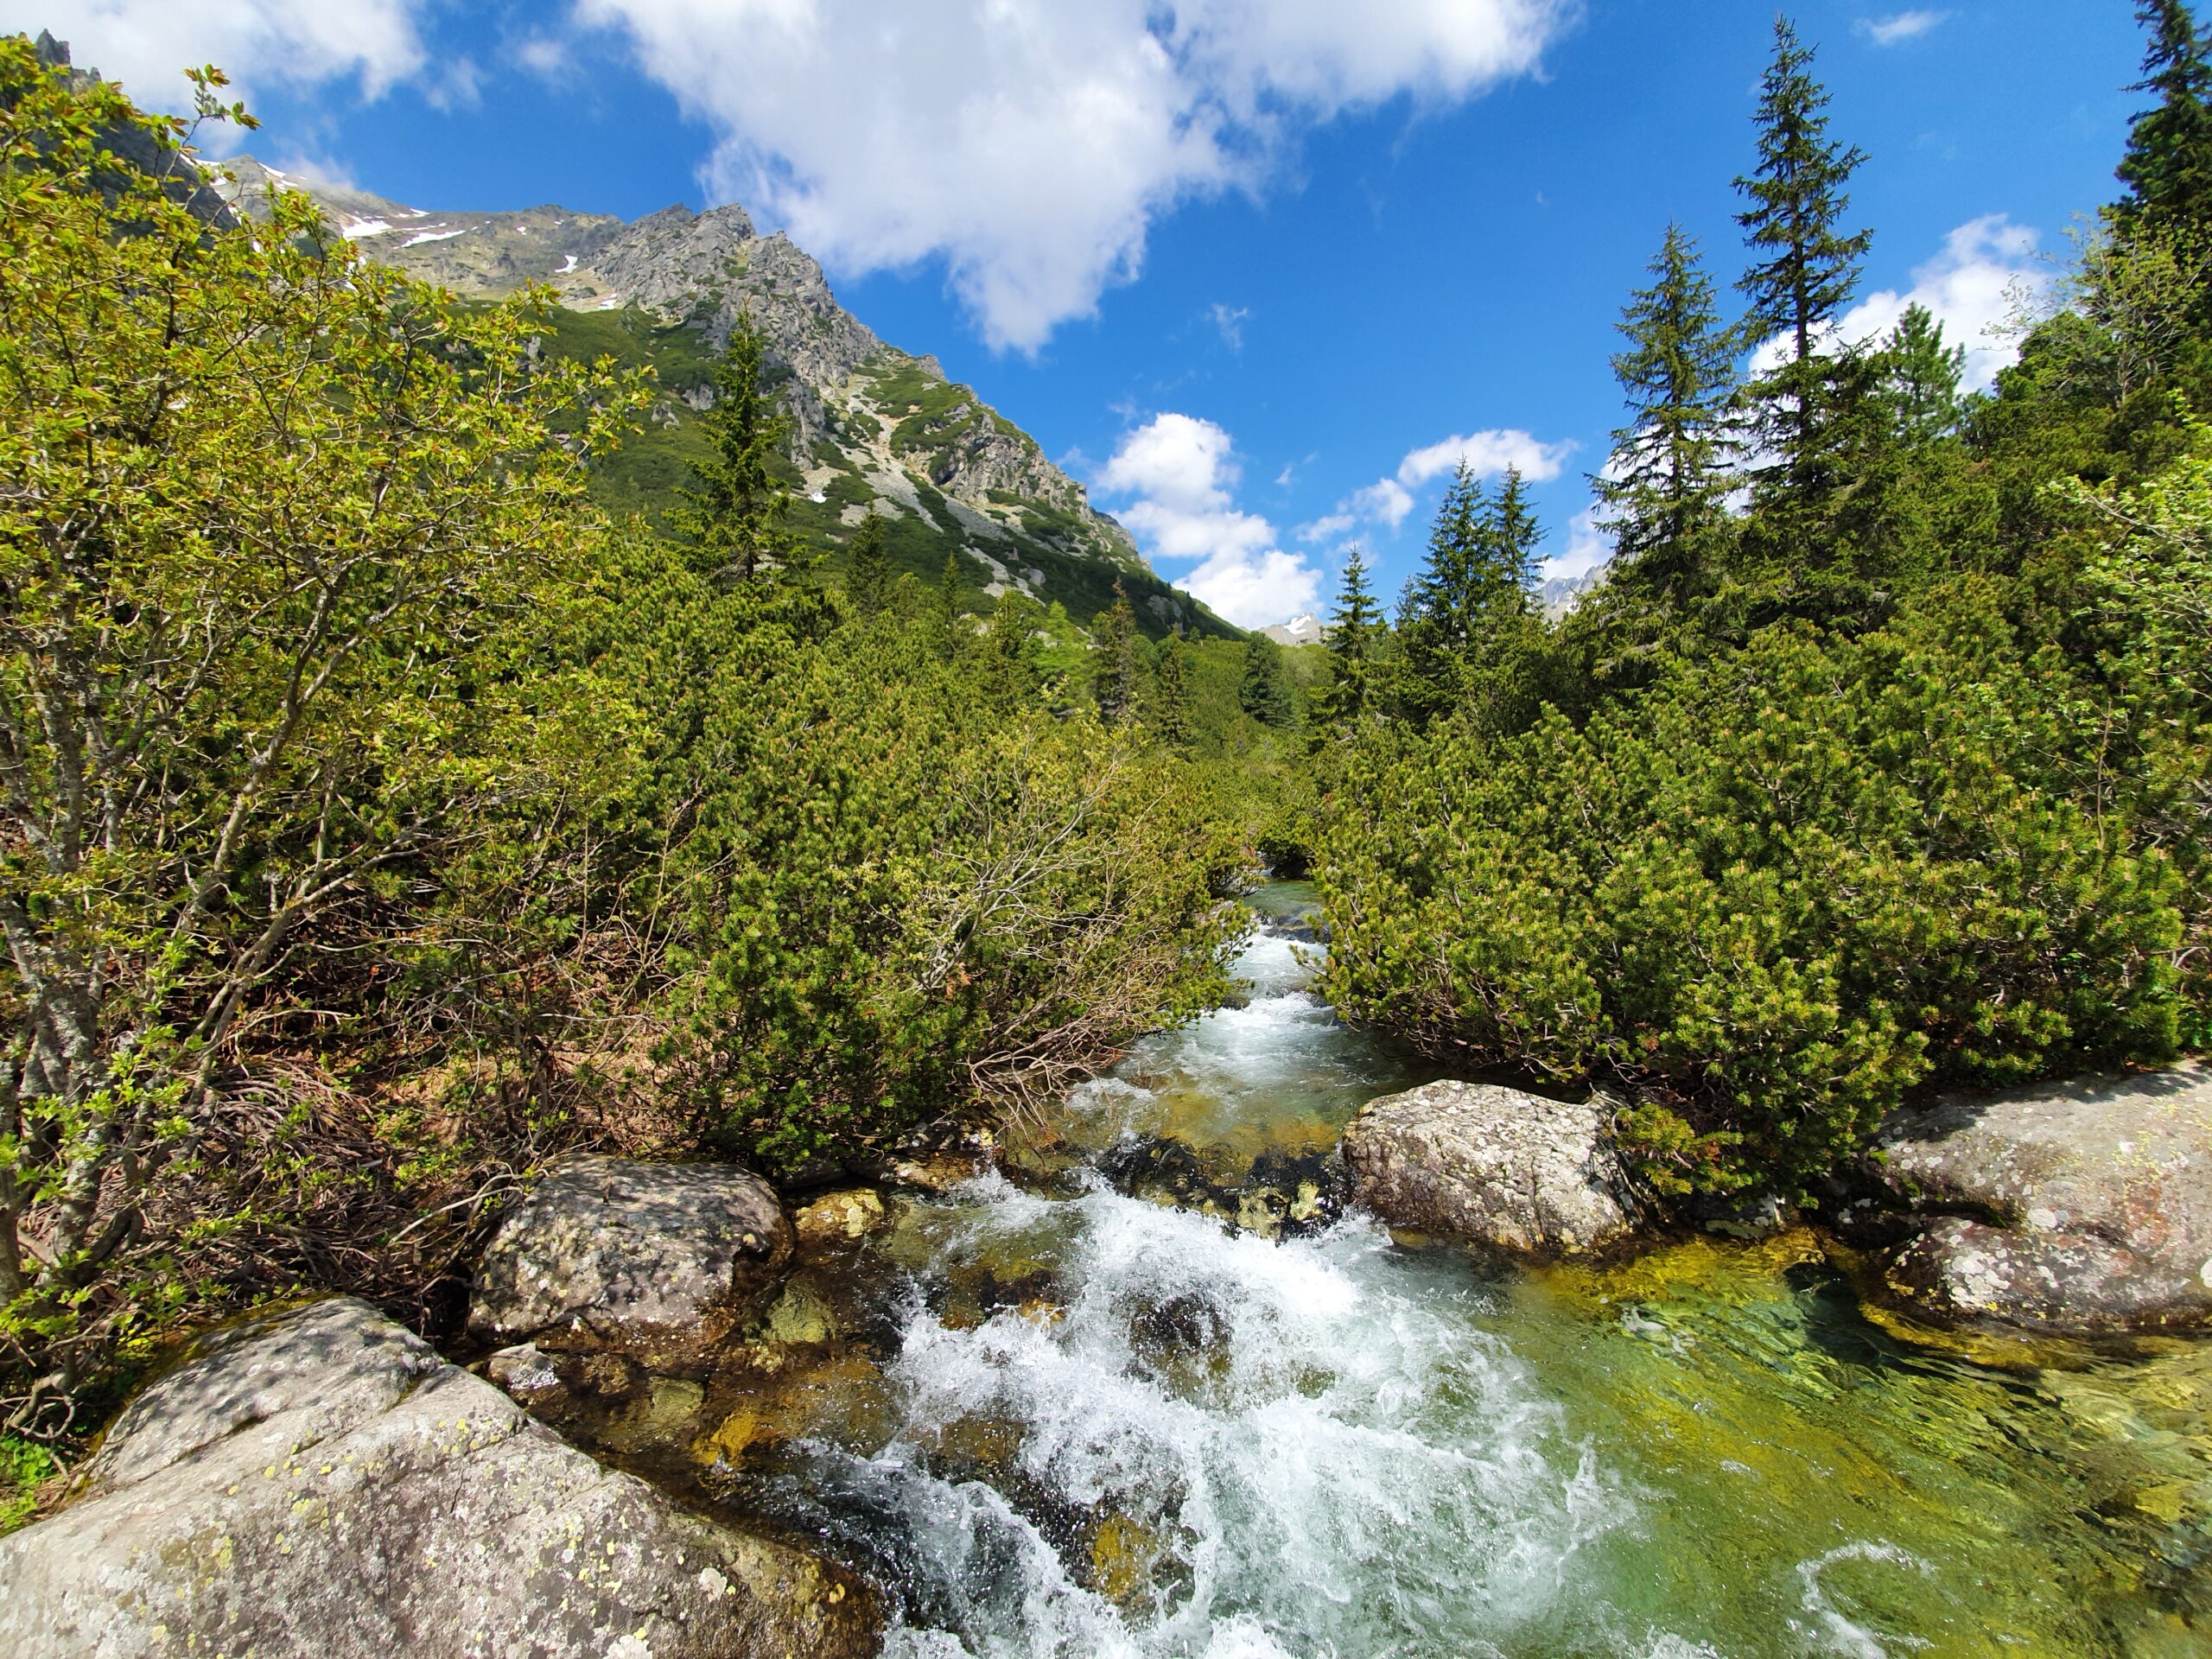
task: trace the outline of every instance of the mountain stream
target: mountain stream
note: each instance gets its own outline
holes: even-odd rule
[[[1276,1171],[1285,1193],[1363,1102],[1431,1074],[1342,1025],[1308,989],[1307,890],[1280,883],[1255,896],[1263,923],[1243,962],[1250,1000],[1141,1044],[1120,1069],[1067,1102],[1058,1160],[1015,1183],[992,1174],[934,1199],[899,1200],[855,1261],[854,1357],[830,1369],[800,1433],[747,1465],[718,1500],[814,1542],[885,1586],[897,1615],[889,1651],[906,1659],[1063,1656],[1456,1659],[1476,1656],[2158,1656],[2212,1653],[2212,1344],[1993,1364],[1892,1337],[1870,1321],[1809,1232],[1748,1243],[1692,1238],[1621,1266],[1506,1273],[1448,1249],[1404,1249],[1359,1213],[1262,1232],[1109,1176],[1136,1148],[1171,1146],[1202,1183]]]

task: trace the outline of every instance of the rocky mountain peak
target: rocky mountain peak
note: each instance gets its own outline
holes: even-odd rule
[[[305,190],[365,256],[470,297],[498,298],[533,284],[548,287],[569,310],[639,317],[692,340],[692,355],[720,353],[741,315],[760,331],[772,366],[788,372],[782,395],[793,421],[791,454],[810,500],[836,513],[840,536],[872,512],[913,517],[974,563],[986,595],[1013,588],[1049,599],[1068,586],[1050,575],[1056,558],[1106,567],[1103,576],[1081,578],[1079,615],[1091,615],[1116,574],[1135,578],[1158,626],[1222,626],[1153,575],[1122,525],[1091,508],[1083,486],[1047,460],[1033,440],[945,374],[935,356],[913,356],[889,346],[839,304],[818,262],[780,232],[762,237],[741,205],[697,212],[677,203],[631,222],[550,205],[504,213],[421,209],[352,188],[290,176],[247,156],[231,162],[222,188],[248,214],[271,187]],[[668,386],[663,427],[676,427],[712,401],[711,384],[695,370],[685,385]]]

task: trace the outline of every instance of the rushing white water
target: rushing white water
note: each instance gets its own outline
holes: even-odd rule
[[[923,1215],[915,1246],[933,1285],[983,1270],[1046,1286],[1034,1304],[951,1319],[918,1288],[891,1366],[900,1425],[872,1458],[823,1448],[811,1479],[842,1516],[861,1517],[908,1609],[889,1650],[912,1659],[1070,1656],[1464,1655],[1504,1651],[1515,1631],[1579,1632],[1580,1652],[1694,1653],[1588,1595],[1573,1563],[1591,1541],[1635,1522],[1633,1497],[1572,1433],[1522,1363],[1477,1322],[1490,1294],[1456,1262],[1429,1262],[1394,1251],[1379,1227],[1355,1217],[1321,1236],[1278,1243],[1090,1182],[1076,1197],[1040,1197],[993,1176]],[[1396,1071],[1306,990],[1308,945],[1263,931],[1243,960],[1253,999],[1146,1044],[1116,1078],[1082,1092],[1073,1105],[1108,1134],[1194,1103],[1223,1134],[1286,1113],[1334,1122]]]
[[[2139,1659],[2192,1651],[2196,1568],[2212,1538],[2193,1518],[2212,1500],[2212,1442],[2168,1426],[2206,1421],[2212,1364],[2182,1356],[2144,1386],[2119,1372],[2040,1389],[1899,1350],[1866,1325],[1817,1254],[1689,1243],[1669,1258],[1617,1270],[1491,1276],[1460,1255],[1400,1250],[1365,1217],[1278,1243],[1208,1216],[1128,1196],[1081,1172],[1042,1192],[988,1177],[940,1201],[909,1204],[874,1249],[894,1311],[881,1335],[883,1414],[855,1431],[801,1444],[765,1488],[772,1509],[883,1585],[897,1612],[888,1651],[899,1659],[1548,1659],[2123,1654]],[[1126,1133],[1176,1135],[1230,1170],[1261,1151],[1324,1147],[1358,1103],[1418,1074],[1345,1027],[1306,988],[1307,944],[1263,932],[1245,961],[1252,999],[1142,1045],[1117,1074],[1070,1102],[1072,1133],[1096,1151]],[[2138,1490],[2156,1528],[2113,1522]],[[2143,1580],[2137,1561],[2152,1547],[2175,1563]]]

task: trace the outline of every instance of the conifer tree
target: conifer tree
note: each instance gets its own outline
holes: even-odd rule
[[[1481,604],[1491,507],[1484,489],[1463,456],[1446,489],[1431,530],[1425,565],[1408,587],[1405,623],[1424,633],[1433,647],[1457,653],[1465,651]]]
[[[1382,619],[1367,582],[1368,567],[1362,550],[1355,547],[1350,553],[1344,572],[1338,602],[1325,634],[1325,643],[1332,656],[1341,661],[1368,662],[1375,656],[1374,633]]]
[[[1491,559],[1478,589],[1479,604],[1470,639],[1470,648],[1480,648],[1483,631],[1503,620],[1527,613],[1537,587],[1538,550],[1542,531],[1528,499],[1524,476],[1516,467],[1509,467],[1491,511],[1490,542]]]
[[[1100,637],[1096,696],[1101,721],[1109,727],[1124,725],[1135,715],[1140,680],[1137,638],[1134,613],[1121,582],[1115,583],[1115,601],[1099,619]]]
[[[1008,588],[999,596],[982,642],[981,675],[988,694],[999,708],[1009,709],[1034,701],[1043,687],[1043,675],[1039,663],[1037,634],[1045,614],[1041,605],[1016,589]]]
[[[1397,715],[1421,728],[1453,706],[1459,695],[1464,662],[1478,613],[1491,538],[1491,502],[1463,457],[1447,487],[1432,526],[1427,552],[1421,569],[1406,584],[1399,609],[1397,632],[1401,652],[1390,675],[1391,700]]]
[[[1240,707],[1253,719],[1270,728],[1280,728],[1294,724],[1296,710],[1279,645],[1263,633],[1254,632],[1246,645],[1238,695]]]
[[[1840,315],[1855,290],[1872,234],[1841,228],[1850,204],[1845,186],[1866,157],[1827,137],[1829,94],[1809,72],[1814,58],[1786,18],[1777,18],[1775,55],[1764,77],[1758,113],[1758,168],[1736,182],[1750,205],[1738,216],[1755,261],[1738,284],[1751,302],[1747,326],[1755,337],[1778,338],[1786,354],[1781,365],[1747,390],[1760,418],[1760,438],[1775,457],[1765,480],[1803,501],[1815,502],[1838,483],[1821,462],[1827,424],[1841,416],[1835,354],[1823,350],[1822,334]]]
[[[959,555],[954,551],[947,551],[932,608],[932,617],[942,655],[948,661],[957,655],[963,639],[961,625]]]
[[[1942,325],[1923,305],[1910,304],[1882,346],[1887,387],[1900,435],[1910,446],[1922,447],[1952,430],[1958,421],[1960,390],[1966,362],[1965,347],[1947,346]]]
[[[1368,568],[1362,552],[1355,547],[1347,558],[1336,607],[1325,636],[1332,678],[1315,702],[1313,742],[1318,746],[1327,732],[1358,725],[1370,712],[1374,702],[1373,671],[1382,619],[1367,582]]]
[[[766,564],[780,564],[788,558],[788,492],[774,475],[772,461],[788,436],[788,421],[765,393],[762,338],[747,317],[741,316],[714,371],[715,401],[702,419],[709,447],[707,457],[694,466],[692,484],[679,490],[679,502],[669,512],[671,523],[690,544],[695,565],[703,573],[752,581]]]
[[[1629,346],[1612,358],[1613,371],[1626,397],[1630,419],[1616,433],[1608,472],[1591,480],[1608,516],[1601,522],[1615,537],[1619,567],[1614,579],[1650,588],[1678,603],[1697,586],[1707,532],[1718,519],[1732,482],[1729,464],[1737,451],[1732,417],[1737,334],[1720,321],[1714,289],[1694,239],[1677,224],[1670,224],[1651,269],[1652,285],[1634,291],[1619,325]]]
[[[2150,34],[2142,79],[2130,90],[2157,95],[2158,104],[2135,117],[2126,153],[2116,174],[2128,190],[2114,213],[2123,235],[2141,229],[2199,234],[2212,222],[2212,62],[2208,62],[2207,44],[2185,0],[2141,0],[2135,15]]]
[[[1161,649],[1154,674],[1151,725],[1158,740],[1178,751],[1189,749],[1194,733],[1192,702],[1187,647],[1179,632],[1170,635]]]
[[[889,604],[892,573],[886,542],[885,521],[881,516],[871,512],[855,530],[849,547],[846,584],[848,595],[856,613],[870,619],[882,613]]]

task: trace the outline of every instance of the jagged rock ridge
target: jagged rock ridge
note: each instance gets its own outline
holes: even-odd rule
[[[365,192],[289,175],[246,156],[228,162],[223,188],[245,213],[272,186],[305,190],[365,256],[471,297],[501,297],[532,283],[550,286],[572,313],[641,315],[696,342],[694,365],[722,348],[741,315],[761,331],[772,363],[790,375],[783,394],[794,422],[791,453],[823,529],[833,541],[872,512],[907,518],[973,561],[976,584],[987,596],[1014,588],[1046,600],[1063,597],[1085,620],[1116,577],[1128,578],[1132,595],[1154,623],[1229,631],[1188,597],[1157,580],[1122,525],[1091,507],[1082,486],[1046,459],[1034,441],[964,386],[950,382],[936,359],[890,347],[836,302],[817,261],[779,232],[762,237],[741,206],[696,213],[677,205],[632,222],[548,205],[506,213],[416,209]],[[711,402],[703,372],[686,377],[664,367],[667,426]],[[1090,567],[1090,578],[1071,582],[1069,562]]]

